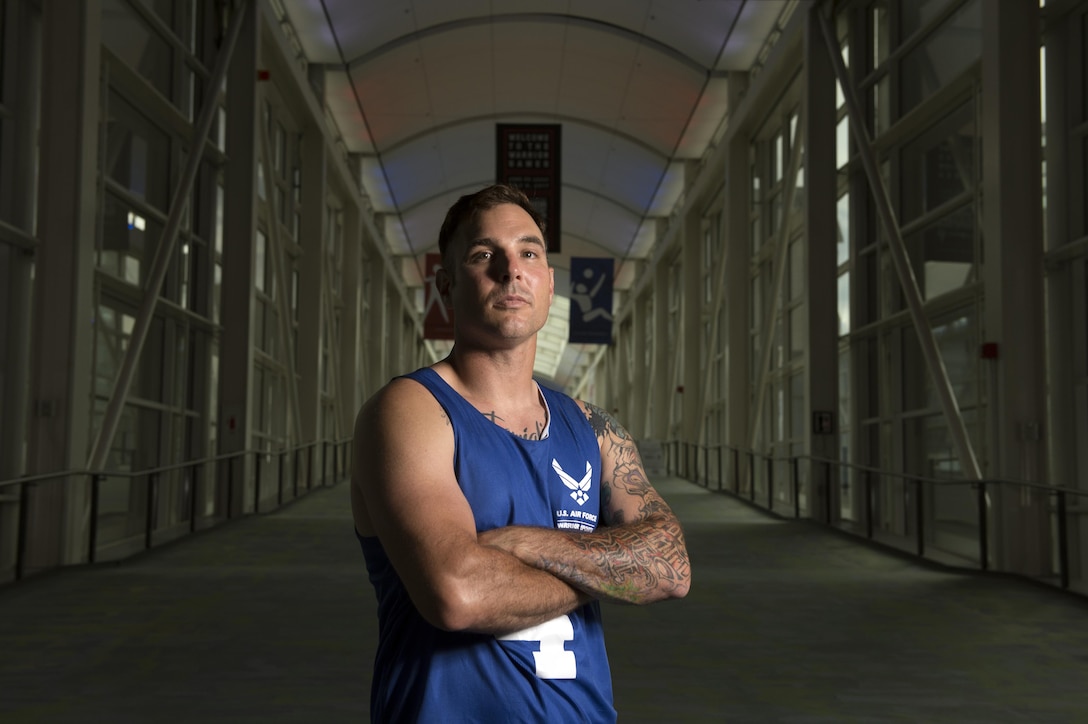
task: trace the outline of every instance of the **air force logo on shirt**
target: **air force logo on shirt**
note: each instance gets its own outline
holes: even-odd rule
[[[565,486],[571,490],[570,497],[576,501],[581,507],[589,498],[588,492],[592,483],[592,465],[587,461],[584,475],[580,480],[576,480],[563,469],[556,459],[553,458],[552,466],[555,471],[563,482]]]

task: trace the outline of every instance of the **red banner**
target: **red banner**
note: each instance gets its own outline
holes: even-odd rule
[[[435,283],[436,271],[441,268],[441,256],[437,253],[427,253],[425,260],[424,286],[425,294],[424,329],[424,339],[450,340],[454,339],[453,312],[440,297]]]
[[[544,218],[546,226],[545,232],[548,252],[559,253],[561,240],[560,219],[561,180],[560,170],[561,148],[561,124],[496,124],[497,158],[496,181],[500,183],[516,187],[525,193]]]

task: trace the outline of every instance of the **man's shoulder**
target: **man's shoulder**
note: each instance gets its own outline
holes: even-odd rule
[[[393,416],[408,415],[441,408],[433,395],[416,377],[404,375],[394,378],[377,391],[364,403],[357,416],[356,427],[369,421],[373,422],[383,420]]]

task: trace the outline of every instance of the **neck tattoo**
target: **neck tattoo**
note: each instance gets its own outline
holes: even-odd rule
[[[512,429],[506,424],[504,418],[498,415],[496,411],[481,413],[493,423],[502,427],[512,434],[521,438],[528,440],[539,440],[543,439],[544,427],[539,420],[534,422],[534,430],[530,430],[527,426],[520,432]]]

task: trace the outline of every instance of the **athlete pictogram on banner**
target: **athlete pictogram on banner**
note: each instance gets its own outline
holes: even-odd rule
[[[425,269],[424,280],[425,298],[424,321],[424,339],[453,340],[453,312],[440,297],[435,283],[436,273],[441,267],[441,255],[437,253],[427,253],[425,259]]]
[[[614,262],[612,258],[587,258],[571,257],[570,330],[569,341],[573,343],[610,344],[612,335],[613,277]]]

